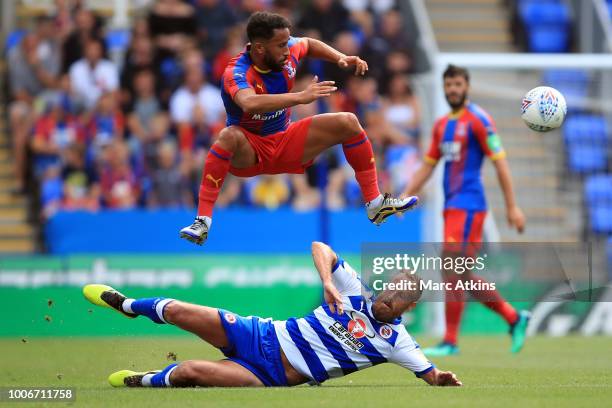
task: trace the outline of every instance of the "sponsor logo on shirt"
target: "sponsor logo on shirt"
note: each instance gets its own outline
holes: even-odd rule
[[[342,343],[346,345],[355,352],[359,352],[360,349],[364,347],[363,343],[362,343],[348,330],[338,321],[334,321],[334,323],[328,328],[331,333]]]
[[[444,159],[448,161],[459,161],[461,156],[461,146],[460,142],[456,141],[448,141],[441,144],[441,149]]]
[[[285,112],[285,109],[282,109],[275,112],[269,113],[265,113],[261,114],[257,113],[258,114],[253,114],[251,118],[253,120],[261,120],[266,121],[278,118],[279,117]]]

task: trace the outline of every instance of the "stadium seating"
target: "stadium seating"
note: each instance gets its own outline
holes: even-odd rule
[[[568,52],[569,48],[569,34],[571,22],[569,10],[568,6],[564,2],[553,0],[524,0],[519,2],[519,17],[525,28],[527,35],[528,50],[532,52],[541,53]]]
[[[606,205],[612,206],[612,174],[603,174],[601,175],[593,175],[588,178],[585,184],[585,197],[587,205],[592,206]]]
[[[607,166],[606,152],[600,148],[591,146],[576,146],[574,147],[568,148],[568,163],[570,170],[574,173],[584,175],[604,171]]]
[[[587,97],[589,92],[589,86],[591,79],[589,75],[586,71],[569,69],[567,70],[560,70],[552,69],[544,72],[542,79],[542,83],[555,88],[561,92],[567,99],[574,100]],[[578,107],[571,103],[568,107],[568,111],[571,113],[578,112]]]
[[[594,233],[599,234],[605,234],[609,235],[612,234],[612,206],[596,206],[591,209],[590,214],[591,228]]]
[[[608,131],[606,121],[604,117],[599,115],[575,115],[567,118],[563,131],[564,140],[569,149],[578,146],[591,146],[605,149],[608,143],[607,136]]]

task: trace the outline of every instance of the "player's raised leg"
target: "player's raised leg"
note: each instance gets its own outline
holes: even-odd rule
[[[199,191],[197,215],[192,225],[183,228],[180,232],[180,237],[200,245],[206,241],[212,221],[213,208],[231,165],[237,168],[245,168],[256,164],[256,154],[243,133],[238,127],[230,126],[221,131],[216,141],[209,150],[204,167]]]
[[[213,346],[219,348],[228,347],[227,337],[219,316],[218,309],[183,302],[168,298],[158,297],[134,299],[126,296],[110,286],[98,284],[90,284],[83,287],[83,293],[87,300],[96,305],[113,309],[127,317],[133,318],[141,315],[147,317],[154,322],[160,324],[168,323],[195,334]]]
[[[351,113],[344,112],[338,113],[323,114],[314,116],[308,130],[301,163],[306,164],[328,148],[337,144],[342,144],[345,157],[355,172],[356,180],[360,186],[367,210],[368,216],[371,222],[377,225],[383,223],[388,216],[406,211],[414,207],[417,203],[417,197],[393,198],[388,195],[383,195],[379,192],[375,159],[371,143],[355,115]]]

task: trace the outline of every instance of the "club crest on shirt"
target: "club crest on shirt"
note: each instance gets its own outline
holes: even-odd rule
[[[458,137],[465,137],[467,133],[467,128],[466,123],[465,123],[462,122],[457,124],[457,133],[456,133]]]
[[[236,317],[234,314],[230,313],[225,313],[224,316],[225,319],[228,323],[233,324],[236,322]]]
[[[389,326],[385,325],[384,325],[379,328],[379,335],[385,339],[389,339],[392,335],[393,333],[393,331]]]
[[[296,68],[294,67],[289,63],[288,63],[284,65],[284,69],[288,72],[287,73],[289,79],[293,79],[295,77],[296,73]]]

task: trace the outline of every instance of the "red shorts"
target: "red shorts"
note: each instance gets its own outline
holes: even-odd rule
[[[230,173],[236,176],[243,177],[250,177],[262,174],[302,174],[306,168],[312,165],[312,160],[304,164],[301,163],[302,159],[309,127],[313,117],[309,117],[298,121],[291,123],[286,130],[265,136],[254,134],[242,128],[240,128],[247,138],[257,157],[257,163],[251,167],[241,168],[230,167]]]
[[[468,254],[473,255],[480,249],[480,244],[482,241],[482,235],[486,211],[477,211],[452,208],[444,209],[444,234],[445,250],[455,252],[462,252],[467,249]],[[469,243],[466,249],[465,243]],[[459,245],[452,245],[457,242]]]

